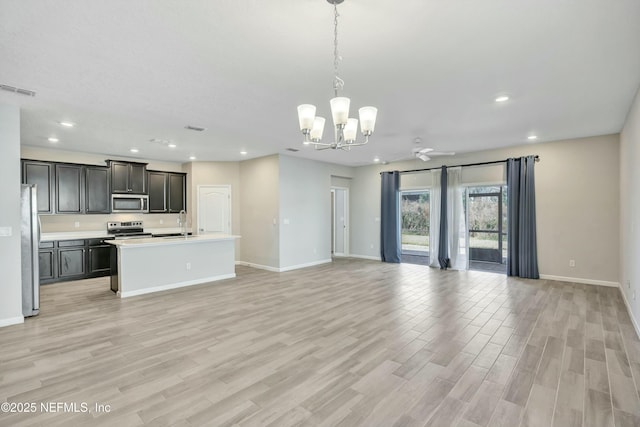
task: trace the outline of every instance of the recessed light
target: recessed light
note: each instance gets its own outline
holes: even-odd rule
[[[529,140],[536,140],[538,137],[535,135],[531,135],[526,138]]]
[[[380,158],[376,157],[372,160],[376,163],[380,162]]]
[[[495,99],[495,102],[504,102],[510,99],[509,98],[508,96],[500,96]]]
[[[195,156],[191,156],[190,155],[189,160],[196,160],[196,157]]]
[[[242,155],[246,155],[247,153],[248,152],[244,150],[239,153]]]
[[[75,125],[74,123],[65,121],[63,121],[59,122],[60,125],[66,127],[74,127]]]
[[[176,144],[171,143],[167,145],[169,146],[167,147],[172,148],[176,148]]]
[[[54,137],[50,137],[49,139],[48,137],[48,141],[52,143],[56,143],[59,142],[59,139]]]
[[[139,151],[138,149],[134,148],[133,148],[129,150],[131,151],[130,152],[134,153],[138,153]]]

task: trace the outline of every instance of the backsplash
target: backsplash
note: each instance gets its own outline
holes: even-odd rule
[[[144,221],[144,228],[173,228],[178,227],[178,214],[128,214],[93,215],[40,215],[43,233],[79,231],[105,231],[107,226],[107,222],[114,221]],[[192,222],[188,219],[189,226]]]

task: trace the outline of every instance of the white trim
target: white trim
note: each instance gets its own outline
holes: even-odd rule
[[[633,310],[632,312],[631,306],[628,300],[626,295],[621,286],[620,287],[620,291],[622,294],[625,305],[633,326],[638,337],[640,337],[640,326],[636,320],[633,315]]]
[[[326,259],[324,260],[320,260],[307,263],[284,267],[280,268],[262,265],[248,262],[240,261],[236,261],[236,265],[241,265],[273,272],[284,272],[314,266],[322,264],[330,263],[333,261],[330,259]]]
[[[381,261],[381,257],[379,256],[360,255],[356,254],[350,254],[349,257],[355,258],[366,259],[370,260]]]
[[[570,282],[584,284],[601,286],[610,287],[619,287],[619,283],[610,281],[597,280],[581,278],[568,277],[551,275],[547,275],[541,274],[539,278],[547,280],[552,280],[566,282]]]
[[[23,316],[19,316],[17,317],[2,319],[0,319],[0,327],[4,327],[17,324],[21,324],[24,323],[24,318]]]
[[[228,279],[237,277],[235,273],[203,278],[193,280],[170,284],[130,291],[125,292],[119,291],[118,294],[120,298],[124,298],[136,296],[151,293],[163,291],[206,283],[216,281]]]
[[[324,264],[333,262],[332,261],[332,259],[323,259],[325,260],[320,260],[307,263],[290,266],[280,268],[279,271],[282,272],[294,270],[309,267]]]

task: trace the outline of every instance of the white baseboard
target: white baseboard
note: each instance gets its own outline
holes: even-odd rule
[[[597,280],[581,278],[568,277],[551,275],[547,275],[541,274],[539,279],[552,280],[566,282],[570,282],[584,284],[601,286],[612,287],[619,287],[619,283],[610,281]]]
[[[349,257],[354,258],[366,259],[370,260],[381,261],[381,257],[379,256],[360,255],[356,254],[350,254]]]
[[[625,305],[630,318],[636,332],[636,333],[640,339],[640,325],[636,319],[634,318],[632,309],[625,292],[624,292],[621,287],[620,291],[622,294]]]
[[[310,267],[323,264],[330,263],[332,262],[332,259],[323,259],[325,260],[320,260],[307,263],[290,266],[280,268],[279,271],[282,272],[294,270],[304,268]]]
[[[24,323],[24,317],[20,316],[16,317],[3,319],[0,319],[0,327],[10,326],[11,325],[20,324]]]
[[[248,262],[240,261],[236,261],[236,265],[241,265],[273,272],[284,272],[304,268],[318,265],[332,262],[332,259],[326,259],[324,260],[320,260],[307,263],[284,267],[280,268],[262,265]]]
[[[165,285],[148,288],[137,290],[129,291],[125,292],[119,291],[118,294],[120,298],[124,298],[157,292],[163,291],[205,283],[227,279],[234,278],[236,277],[235,272],[230,274],[222,275],[198,279]]]
[[[274,267],[258,264],[242,261],[236,261],[236,265],[240,265],[259,269],[274,272],[280,272],[280,268]]]

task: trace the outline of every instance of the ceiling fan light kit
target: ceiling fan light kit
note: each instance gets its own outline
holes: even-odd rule
[[[377,114],[377,108],[369,106],[359,108],[359,119],[349,118],[350,98],[338,96],[338,92],[344,88],[344,81],[338,76],[338,67],[340,59],[338,52],[338,16],[337,5],[345,0],[327,0],[334,8],[334,79],[333,83],[334,97],[330,101],[331,112],[334,125],[334,142],[322,142],[325,118],[316,115],[316,107],[308,103],[297,106],[300,129],[304,136],[303,144],[308,145],[313,144],[316,150],[335,149],[349,150],[353,147],[367,144],[370,137],[374,131]],[[358,122],[360,126],[360,131],[365,138],[361,141],[356,141],[357,136]]]

